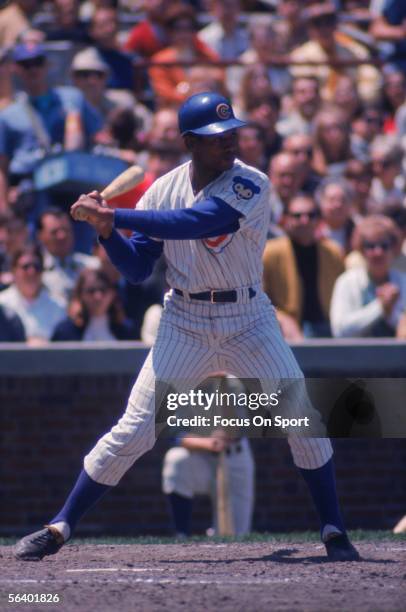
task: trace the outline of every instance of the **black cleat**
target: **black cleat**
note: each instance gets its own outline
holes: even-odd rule
[[[347,534],[338,534],[333,536],[324,542],[329,560],[334,562],[343,561],[359,561],[360,557],[359,553],[349,540]]]
[[[42,560],[44,556],[51,555],[57,553],[63,545],[64,541],[63,537],[56,529],[51,526],[45,526],[45,528],[26,536],[17,542],[15,549],[15,556],[18,560],[33,561],[37,561]]]

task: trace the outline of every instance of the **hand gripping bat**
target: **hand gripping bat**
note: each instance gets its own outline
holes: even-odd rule
[[[144,176],[144,171],[140,166],[134,165],[127,169],[115,178],[100,194],[103,199],[107,201],[131,190],[143,180]],[[74,219],[80,221],[86,221],[88,217],[87,212],[85,207],[78,206],[75,210]]]

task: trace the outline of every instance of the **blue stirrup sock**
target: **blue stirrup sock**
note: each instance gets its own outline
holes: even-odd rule
[[[183,496],[176,493],[172,493],[167,496],[171,509],[172,517],[175,528],[177,534],[186,536],[190,535],[193,499]]]
[[[96,482],[90,478],[83,468],[76,482],[63,507],[58,513],[50,522],[51,525],[66,523],[69,527],[69,535],[64,529],[64,540],[68,539],[74,530],[77,523],[86,512],[108,491],[114,487],[102,484]]]
[[[345,529],[339,506],[337,494],[334,468],[332,458],[326,464],[319,468],[313,469],[308,469],[298,468],[302,475],[308,486],[320,519],[322,538],[326,537],[323,532],[326,525],[335,527],[345,534]]]

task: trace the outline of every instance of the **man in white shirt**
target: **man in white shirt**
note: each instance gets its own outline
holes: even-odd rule
[[[84,268],[96,269],[100,267],[100,261],[95,257],[74,251],[74,241],[72,223],[67,213],[57,208],[48,208],[41,214],[38,224],[38,238],[43,250],[43,259],[44,263],[43,282],[53,296],[66,304],[69,298],[80,271]]]

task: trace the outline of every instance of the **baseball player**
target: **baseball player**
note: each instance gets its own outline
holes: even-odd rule
[[[245,434],[244,428],[215,426],[193,427],[193,431],[181,429],[175,439],[176,444],[166,452],[163,463],[162,488],[168,499],[177,536],[189,536],[194,496],[199,495],[209,495],[212,503],[213,532],[218,534],[220,525],[217,475],[220,453],[224,453],[225,469],[227,473],[226,497],[235,535],[240,536],[245,535],[251,531],[251,525],[254,501],[254,463],[249,442]],[[240,380],[217,373],[198,386],[201,391],[212,393],[218,391],[233,394],[246,393],[246,389]],[[218,407],[217,414],[226,418],[238,417],[243,420],[247,415],[247,410],[243,407],[239,407],[236,401]],[[188,405],[181,411],[189,417],[201,414],[201,409]]]
[[[70,211],[74,217],[85,212],[89,223],[95,228],[111,260],[125,277],[136,284],[148,277],[156,260],[163,251],[168,265],[167,280],[171,289],[166,296],[157,338],[133,387],[123,416],[111,430],[101,438],[84,460],[84,467],[64,505],[45,528],[25,537],[17,543],[15,553],[18,559],[37,560],[57,552],[71,536],[78,521],[89,508],[118,482],[135,461],[155,444],[155,382],[183,379],[193,388],[213,372],[223,371],[240,378],[259,379],[264,390],[275,384],[273,391],[286,379],[303,381],[303,375],[290,349],[282,337],[272,304],[262,290],[262,258],[269,216],[269,182],[265,174],[237,160],[237,131],[244,123],[236,118],[228,100],[217,93],[199,93],[187,99],[179,110],[179,128],[192,159],[155,181],[139,202],[136,210],[110,209],[97,192],[81,196]],[[308,414],[314,424],[312,437],[305,437],[288,430],[288,440],[294,460],[308,485],[320,518],[322,540],[326,547],[328,558],[334,561],[356,560],[360,557],[346,535],[336,493],[331,444],[318,425],[318,414],[312,408],[306,394],[292,384],[285,392],[292,395],[291,405],[298,415]],[[123,237],[119,229],[133,230],[130,238]]]

